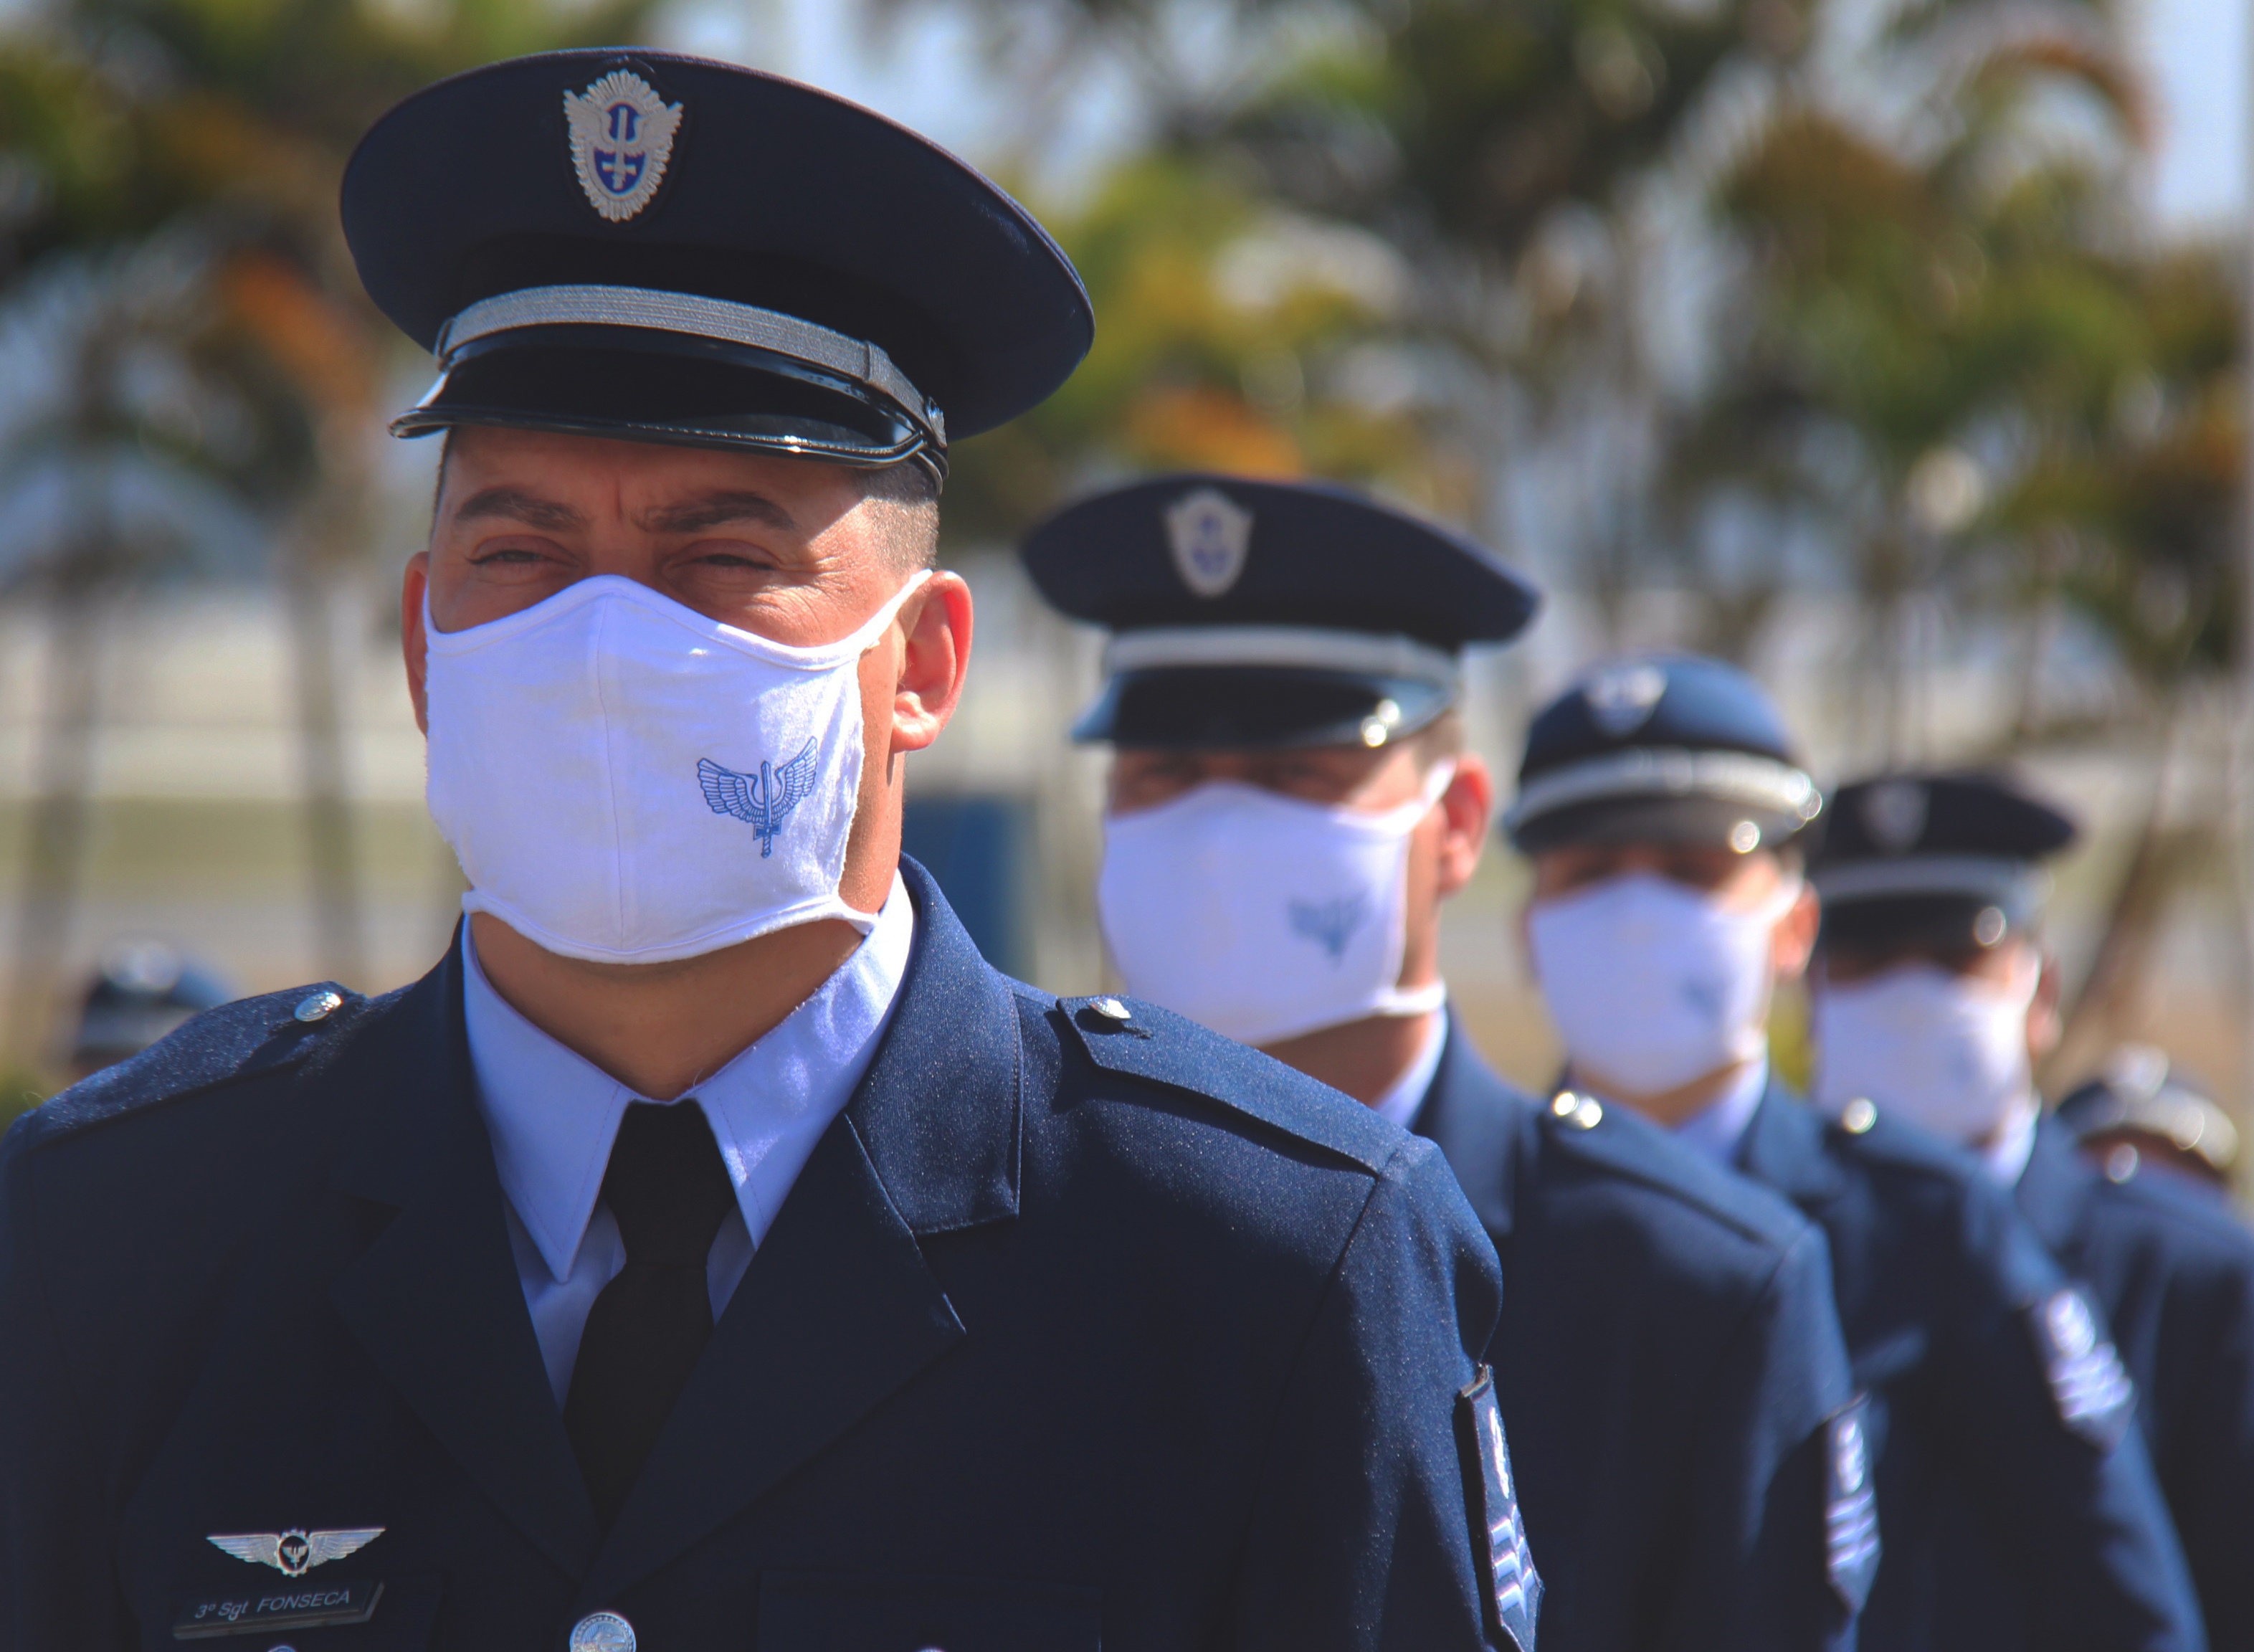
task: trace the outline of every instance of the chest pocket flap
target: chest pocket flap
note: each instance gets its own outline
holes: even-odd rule
[[[761,1577],[756,1652],[1100,1652],[1100,1592],[1095,1589],[1043,1583],[859,1573],[769,1572]]]

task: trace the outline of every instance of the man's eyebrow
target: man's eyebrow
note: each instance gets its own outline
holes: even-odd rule
[[[522,522],[528,526],[550,530],[567,530],[587,526],[587,516],[571,506],[514,487],[498,486],[483,489],[466,500],[452,514],[456,523],[482,518],[506,518]]]
[[[654,507],[641,514],[639,524],[647,531],[657,533],[694,533],[738,522],[755,522],[785,531],[794,531],[796,524],[788,511],[764,494],[746,491],[721,491],[668,505]]]

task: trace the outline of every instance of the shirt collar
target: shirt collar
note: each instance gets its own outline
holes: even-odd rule
[[[1727,1169],[1735,1167],[1740,1144],[1769,1082],[1769,1060],[1765,1054],[1746,1068],[1733,1084],[1705,1108],[1675,1127],[1672,1132],[1677,1140]]]
[[[1447,1036],[1448,1017],[1443,1013],[1432,1016],[1431,1026],[1420,1051],[1399,1080],[1373,1104],[1376,1111],[1387,1119],[1407,1129],[1420,1109],[1438,1070]]]
[[[1993,1179],[2006,1187],[2015,1186],[2026,1172],[2033,1152],[2040,1111],[2040,1102],[2032,1092],[2015,1104],[1988,1144],[1976,1149]]]
[[[872,931],[839,968],[785,1019],[691,1092],[713,1130],[753,1242],[760,1242],[816,1141],[849,1101],[870,1065],[892,1014],[912,949],[915,920],[912,901],[898,874]],[[600,1192],[613,1139],[626,1108],[642,1097],[532,1024],[500,997],[484,975],[467,925],[463,937],[465,1023],[481,1112],[488,1130],[502,1186],[548,1269],[559,1283],[568,1278]]]

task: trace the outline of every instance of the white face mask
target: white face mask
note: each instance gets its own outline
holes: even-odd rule
[[[1967,1145],[1990,1138],[2034,1089],[2026,1041],[2028,1012],[2040,973],[2040,959],[2023,948],[2008,981],[2000,984],[1961,977],[1930,964],[1916,963],[1892,969],[1865,983],[1824,986],[1814,998],[1811,1032],[1817,1048],[1816,1102],[1832,1111],[1859,1097],[1956,1143]]]
[[[1756,910],[1732,911],[1697,891],[1648,872],[1616,876],[1585,891],[1540,902],[1529,912],[1529,930],[1536,968],[1551,1018],[1573,1066],[1586,1075],[1601,1075],[1635,1095],[1660,1094],[1759,1055],[1764,1048],[1772,984],[1772,932],[1801,892],[1797,882],[1788,884]]]
[[[1409,840],[1452,779],[1453,764],[1436,767],[1418,800],[1378,815],[1292,799],[1235,781],[1208,782],[1158,807],[1106,819],[1105,854],[1096,892],[1103,933],[1129,990],[1246,1043],[1266,1044],[1368,1016],[1426,1014],[1446,1001],[1443,984],[1405,990],[1396,984],[1404,957]]]
[[[920,573],[848,637],[830,645],[794,648],[709,619],[633,580],[608,575],[582,579],[525,611],[450,634],[430,627],[426,598],[429,808],[472,884],[464,909],[490,913],[552,953],[602,962],[654,962],[697,956],[788,927],[836,917],[867,933],[874,918],[847,906],[837,894],[864,759],[858,664],[928,572]]]

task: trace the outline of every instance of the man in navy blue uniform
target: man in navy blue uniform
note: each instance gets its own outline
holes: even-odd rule
[[[410,685],[429,738],[430,802],[472,885],[455,948],[421,983],[374,1000],[323,986],[226,1006],[29,1116],[0,1158],[0,1648],[83,1652],[233,1636],[260,1648],[1062,1652],[1074,1648],[1532,1648],[1508,1452],[1484,1354],[1499,1307],[1494,1257],[1437,1150],[1298,1074],[1154,1007],[1051,998],[1002,978],[977,956],[928,877],[898,855],[905,759],[937,738],[960,694],[972,630],[968,588],[929,565],[947,443],[1034,404],[1069,373],[1091,336],[1086,298],[1067,261],[1014,202],[918,136],[807,88],[690,58],[584,52],[502,63],[428,89],[378,123],[346,173],[344,225],[372,298],[440,360],[442,380],[397,428],[450,432],[430,548],[410,564],[402,603]]]
[[[1507,1288],[1492,1359],[1543,1581],[1543,1645],[1551,1652],[1812,1648],[1843,1644],[1875,1559],[1867,1488],[1835,1474],[1858,1441],[1822,1236],[1780,1200],[1715,1169],[1631,1115],[1569,1096],[1537,1105],[1495,1076],[1446,1007],[1438,956],[1440,905],[1472,877],[1489,827],[1492,780],[1462,738],[1462,651],[1516,635],[1535,609],[1535,592],[1481,547],[1406,514],[1331,487],[1192,474],[1135,485],[1073,505],[1030,536],[1024,560],[1044,596],[1065,612],[1110,628],[1107,683],[1075,736],[1114,745],[1099,908],[1111,950],[1131,990],[1259,1046],[1439,1143],[1502,1256]]]
[[[1822,810],[1820,796],[1767,698],[1749,678],[1717,661],[1658,656],[1593,668],[1532,722],[1507,829],[1536,872],[1524,927],[1536,972],[1565,1050],[1572,1089],[1636,1110],[1713,1159],[1785,1194],[1826,1230],[1855,1384],[1869,1396],[1868,1439],[1884,1551],[1859,1631],[1866,1649],[2164,1648],[2202,1644],[2189,1581],[2144,1447],[2129,1425],[2133,1399],[2094,1305],[2066,1282],[2000,1188],[1971,1161],[1863,1100],[1828,1119],[1792,1097],[1770,1072],[1766,1034],[1773,986],[1802,969],[1817,928],[1817,904],[1803,882],[1800,835]]]
[[[2212,1646],[2254,1648],[2254,1235],[2208,1192],[2118,1144],[2102,1170],[2082,1155],[2070,1126],[2042,1110],[2033,1073],[2057,1040],[2055,971],[2040,946],[2039,922],[2049,882],[2042,863],[2068,848],[2077,834],[2069,816],[2008,778],[1985,774],[1901,773],[1840,787],[1810,873],[1824,906],[1812,980],[1818,1105],[1839,1108],[1862,1097],[1978,1152],[2069,1276],[2092,1292],[2137,1392],[2136,1413],[2194,1577]],[[2113,1124],[2172,1105],[2174,1138],[2194,1144],[2222,1134],[2192,1096],[2168,1102],[2165,1057],[2155,1073],[2124,1066],[2077,1104],[2090,1112],[2114,1097]]]

